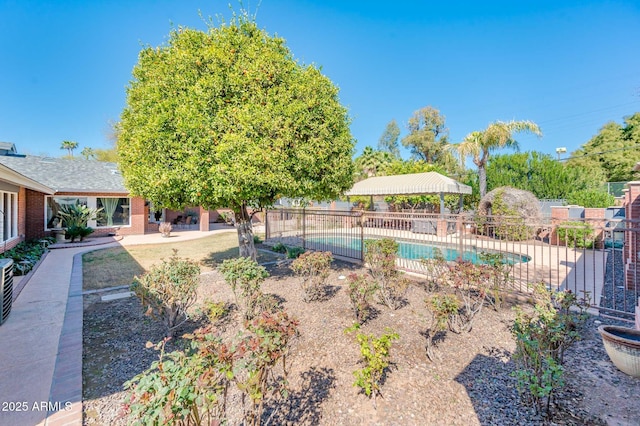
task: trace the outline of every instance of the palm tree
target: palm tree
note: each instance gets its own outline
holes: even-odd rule
[[[73,157],[73,150],[77,148],[78,147],[78,143],[74,141],[70,141],[66,140],[61,143],[61,145],[60,149],[65,149],[67,150],[70,157]]]
[[[475,131],[466,136],[462,142],[456,146],[463,162],[466,156],[471,156],[474,164],[478,167],[480,197],[483,198],[487,191],[486,172],[486,166],[491,152],[504,148],[512,148],[517,150],[519,147],[517,141],[513,138],[513,134],[523,132],[532,133],[538,136],[542,136],[541,131],[537,124],[531,121],[516,121],[504,122],[499,121],[490,124],[484,131]]]
[[[379,175],[384,166],[392,162],[393,158],[392,154],[386,151],[376,150],[369,146],[365,147],[361,156],[355,159],[355,163],[357,168],[365,178],[372,177]]]

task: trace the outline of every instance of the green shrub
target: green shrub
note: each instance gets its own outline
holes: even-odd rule
[[[246,320],[250,320],[257,316],[262,309],[262,305],[264,296],[261,290],[261,284],[269,275],[265,268],[250,258],[242,257],[238,258],[225,260],[218,268],[219,272],[224,276],[225,280],[231,287],[235,297],[237,305]]]
[[[365,260],[369,267],[369,271],[375,282],[377,288],[380,303],[392,309],[396,309],[400,307],[404,295],[408,287],[408,282],[396,268],[396,263],[398,248],[398,243],[392,239],[379,239],[377,240],[365,240]]]
[[[425,348],[427,356],[431,361],[435,361],[436,357],[434,350],[434,344],[433,340],[438,333],[446,332],[449,321],[451,317],[457,315],[460,308],[460,303],[456,296],[451,294],[435,294],[425,300],[427,307],[431,313],[432,319],[425,332],[426,342]]]
[[[566,200],[568,204],[581,206],[587,208],[606,208],[615,205],[615,197],[604,191],[593,189],[585,189],[572,192],[568,194]]]
[[[286,253],[287,251],[287,247],[283,244],[281,242],[277,242],[272,248],[272,251],[280,253]]]
[[[207,319],[209,323],[214,324],[226,317],[230,311],[230,307],[224,302],[217,302],[209,300],[205,300],[202,305],[201,311]]]
[[[199,281],[200,267],[192,261],[177,257],[177,249],[168,261],[164,259],[160,265],[155,265],[146,273],[140,277],[135,277],[131,289],[139,298],[148,315],[160,317],[166,326],[168,336],[172,336],[175,329],[188,319],[188,309],[197,299],[196,291]]]
[[[348,276],[349,285],[347,292],[358,323],[362,324],[371,316],[371,301],[376,290],[375,282],[369,278],[366,274],[357,274],[353,273]]]
[[[261,236],[255,235],[253,236],[254,244],[259,244],[263,242],[261,238],[259,237]]]
[[[301,247],[286,247],[286,254],[288,259],[295,259],[305,252],[305,249]]]
[[[576,248],[585,248],[589,249],[593,247],[595,240],[594,233],[594,229],[592,225],[586,222],[576,221],[566,221],[559,224],[557,228],[558,237],[569,247]]]
[[[488,295],[487,299],[493,306],[496,311],[502,306],[503,293],[510,288],[514,281],[512,274],[514,264],[508,261],[506,257],[503,253],[482,252],[477,256],[483,263],[489,266],[490,272],[489,282],[487,286]]]
[[[390,364],[390,349],[393,341],[399,339],[399,335],[391,329],[387,327],[384,334],[377,338],[372,334],[356,333],[356,339],[360,347],[360,351],[362,358],[363,368],[352,372],[356,379],[353,385],[358,387],[369,397],[373,397],[375,405],[375,398],[382,395],[381,392],[382,380]],[[360,325],[356,324],[344,331],[348,333],[358,330]]]
[[[124,406],[124,411],[128,416],[130,424],[161,425],[177,424],[190,425],[204,425],[223,424],[226,419],[226,398],[233,374],[231,369],[233,360],[229,355],[229,347],[221,342],[220,338],[209,335],[205,351],[200,351],[200,346],[194,342],[186,352],[176,351],[164,354],[165,340],[154,347],[160,351],[159,360],[152,363],[151,367],[124,384],[127,395]],[[155,346],[148,342],[147,347]]]
[[[298,321],[288,316],[285,311],[274,313],[265,312],[246,324],[247,331],[230,341],[225,341],[214,332],[215,328],[209,325],[184,336],[190,343],[184,351],[180,350],[165,354],[164,350],[167,339],[155,346],[161,356],[149,369],[124,384],[127,393],[124,408],[131,424],[166,425],[217,425],[228,424],[227,411],[230,386],[234,384],[240,393],[240,401],[233,399],[234,405],[240,402],[244,425],[260,425],[265,406],[270,406],[278,410],[277,401],[287,395],[286,385],[287,381],[286,356],[291,341],[298,333]],[[282,374],[274,375],[274,370],[280,364],[282,368]],[[154,346],[148,342],[147,347]]]
[[[256,318],[247,324],[247,328],[252,334],[244,338],[239,345],[235,346],[243,357],[235,364],[234,373],[234,379],[238,388],[249,398],[243,398],[243,406],[246,399],[250,399],[250,407],[244,409],[244,424],[258,426],[262,424],[262,416],[266,403],[273,405],[281,397],[287,398],[287,374],[286,357],[288,353],[290,341],[298,334],[298,320],[291,318],[284,310],[273,313],[263,312]],[[283,375],[276,376],[273,371],[277,364],[281,364]]]
[[[72,225],[66,229],[65,234],[65,238],[69,238],[70,242],[74,242],[78,236],[80,241],[83,241],[85,237],[89,235],[94,232],[93,228],[85,226]]]
[[[426,270],[427,284],[429,289],[437,289],[440,285],[444,283],[443,277],[448,273],[450,268],[448,262],[439,248],[435,247],[433,250],[433,258],[423,258],[419,260]]]
[[[14,275],[25,275],[31,271],[47,250],[44,246],[55,241],[54,237],[48,237],[42,240],[35,240],[23,241],[17,244],[15,247],[0,254],[0,258],[11,258],[14,262]]]
[[[330,266],[333,259],[331,252],[308,252],[301,255],[291,263],[291,268],[295,274],[302,278],[301,285],[304,294],[303,298],[305,302],[309,302],[321,299],[325,293],[326,278],[329,276]]]
[[[519,368],[514,374],[518,380],[518,388],[526,402],[534,406],[538,412],[544,411],[548,412],[557,390],[564,385],[562,365],[565,351],[580,338],[579,329],[586,319],[587,315],[584,310],[589,302],[579,301],[571,291],[555,292],[549,291],[544,283],[539,283],[535,289],[536,303],[532,314],[526,313],[516,306],[516,318],[511,330],[516,340],[516,348],[513,358]],[[579,307],[579,313],[570,312],[573,307]]]

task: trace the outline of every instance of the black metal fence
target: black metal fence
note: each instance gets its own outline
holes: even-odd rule
[[[272,209],[266,213],[266,244],[280,243],[312,250],[331,251],[336,257],[362,263],[364,239],[392,238],[399,243],[398,266],[407,271],[423,274],[429,274],[428,259],[442,255],[449,261],[464,260],[482,264],[489,255],[498,255],[510,268],[510,291],[529,292],[533,284],[545,282],[550,288],[571,290],[581,297],[588,297],[599,311],[630,320],[640,297],[640,274],[622,253],[634,244],[640,245],[640,222],[617,219],[572,219],[564,221],[549,219],[539,222],[524,221],[520,218],[490,217],[478,217],[471,215],[444,215],[406,212],[402,213],[354,211],[299,209]]]

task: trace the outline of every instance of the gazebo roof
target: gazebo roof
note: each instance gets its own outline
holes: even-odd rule
[[[436,193],[453,194],[472,194],[472,189],[470,186],[460,183],[450,178],[435,172],[427,172],[425,173],[409,174],[388,176],[372,177],[356,183],[351,189],[344,193],[348,196],[358,196],[397,195],[432,194]]]

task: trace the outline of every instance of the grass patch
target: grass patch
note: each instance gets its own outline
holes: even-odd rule
[[[232,232],[211,235],[203,238],[173,243],[153,244],[111,248],[93,251],[83,255],[83,290],[91,290],[132,284],[134,277],[143,273],[153,265],[158,263],[163,259],[168,259],[172,254],[173,249],[178,249],[178,256],[196,261],[200,264],[202,272],[211,271],[224,260],[238,256],[238,239],[237,234]],[[277,259],[277,257],[258,251],[258,262],[265,262]]]

